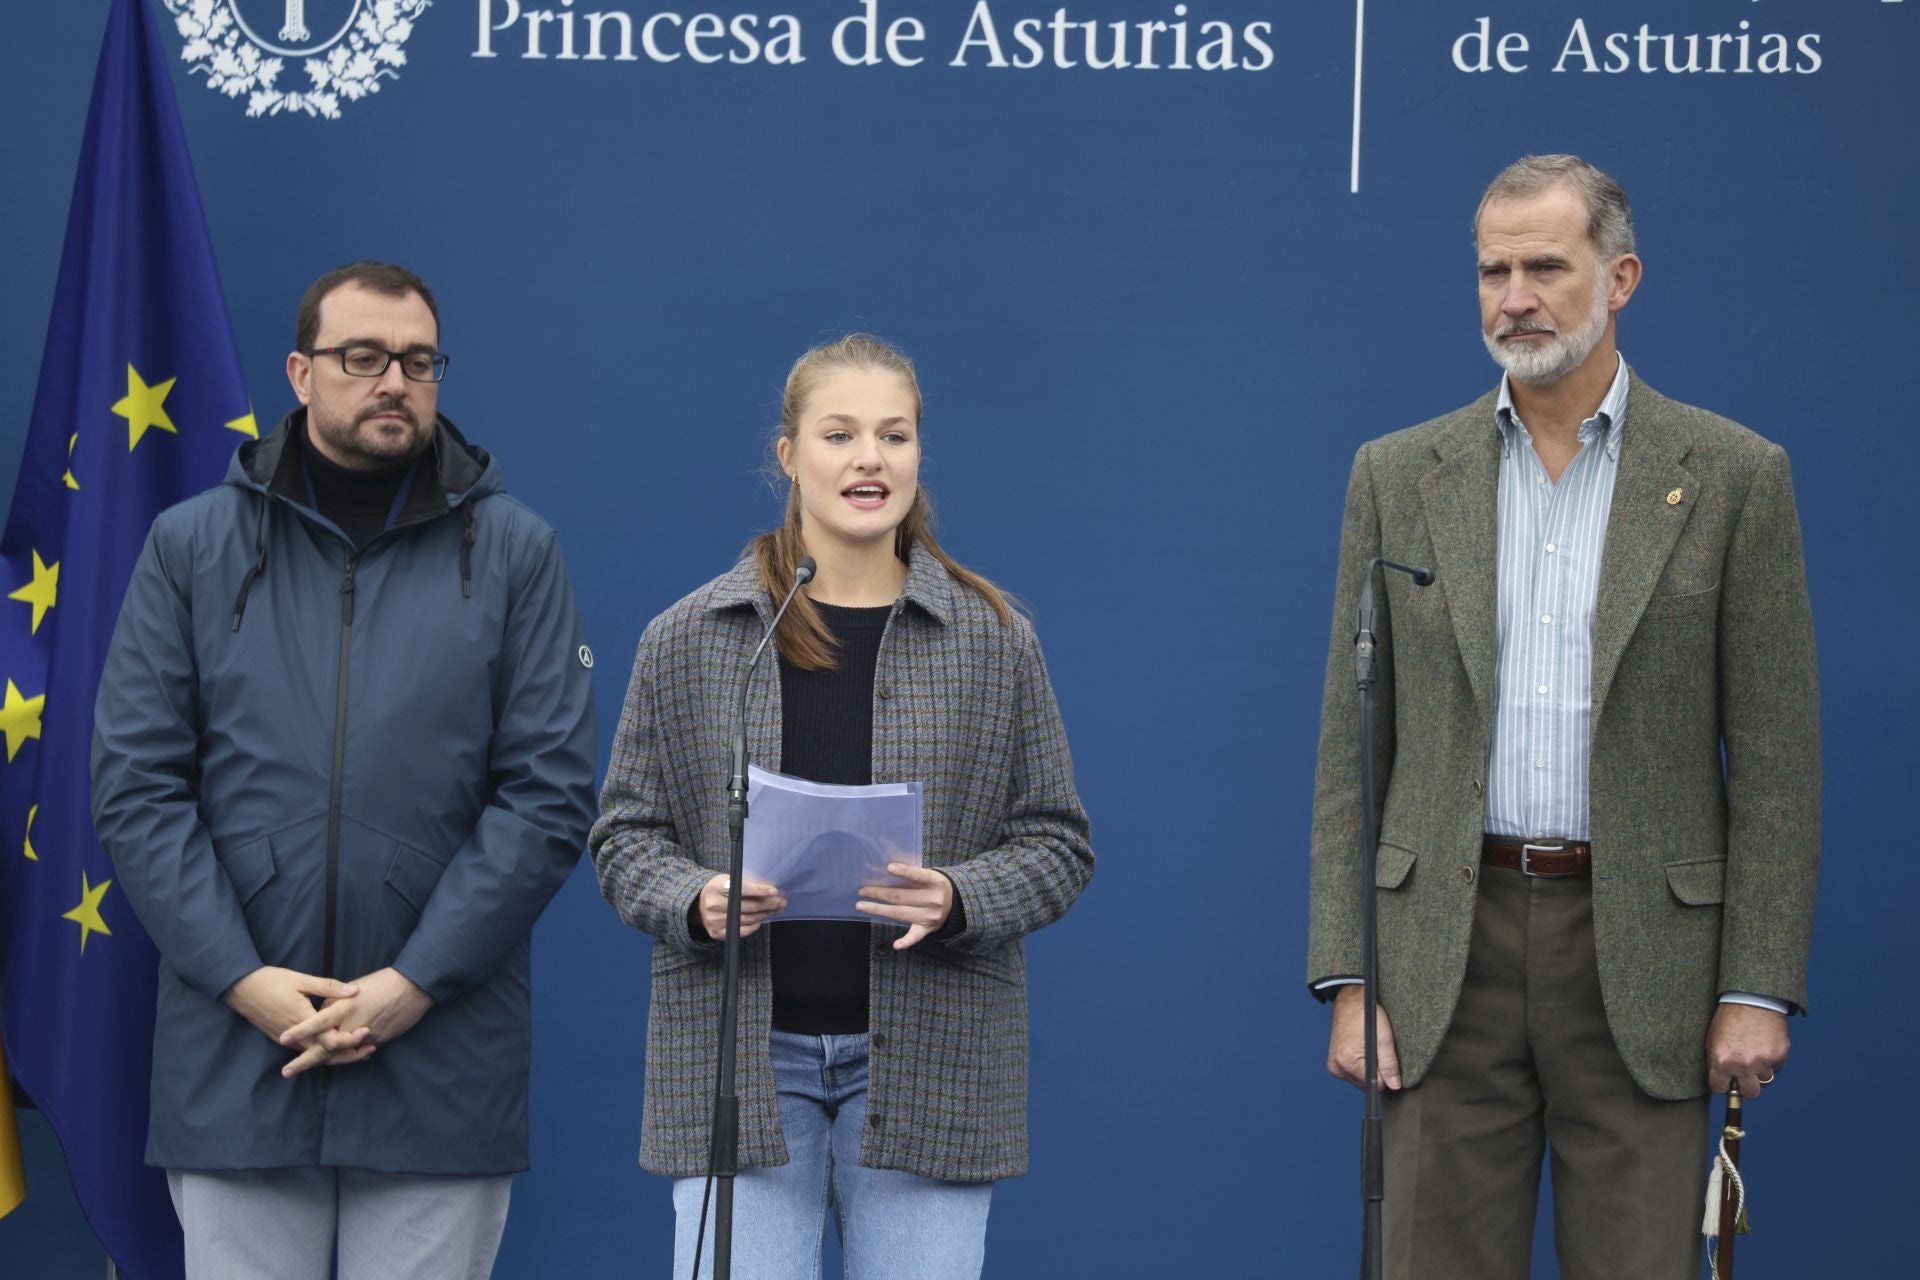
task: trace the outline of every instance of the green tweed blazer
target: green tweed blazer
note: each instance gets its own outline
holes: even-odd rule
[[[1650,1095],[1674,1100],[1706,1091],[1705,1033],[1720,993],[1744,990],[1806,1008],[1805,976],[1818,864],[1820,781],[1817,670],[1799,527],[1785,451],[1726,419],[1664,398],[1633,377],[1604,549],[1594,627],[1590,787],[1595,943],[1608,1024],[1630,1072]],[[1459,411],[1368,443],[1357,452],[1347,496],[1319,753],[1312,834],[1309,981],[1361,974],[1362,927],[1358,697],[1353,685],[1352,624],[1364,568],[1373,555],[1435,568],[1436,583],[1422,590],[1398,574],[1386,574],[1377,769],[1384,795],[1379,851],[1381,998],[1392,1020],[1405,1081],[1417,1084],[1442,1042],[1461,991],[1480,876],[1480,847],[1494,706],[1498,436],[1493,392]]]
[[[984,597],[954,580],[938,560],[917,550],[882,641],[875,675],[872,762],[873,781],[922,781],[925,860],[949,875],[964,906],[965,926],[957,935],[894,951],[900,927],[874,924],[871,939],[869,1095],[860,1163],[948,1180],[986,1182],[1026,1171],[1027,1009],[1022,937],[1065,914],[1093,873],[1088,821],[1075,792],[1071,759],[1038,642],[1025,616],[1003,622]],[[724,784],[738,683],[775,607],[748,559],[654,618],[640,643],[589,843],[603,894],[627,923],[653,936],[640,1163],[654,1173],[690,1177],[706,1171],[721,985],[721,946],[689,930],[688,912],[703,885],[728,863]],[[743,942],[739,1022],[740,1163],[750,1167],[787,1163],[770,1061],[771,973],[767,931],[761,929]],[[777,768],[783,736],[778,673],[763,660],[749,704],[748,735],[752,760]]]

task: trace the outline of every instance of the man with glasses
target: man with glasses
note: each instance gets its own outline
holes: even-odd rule
[[[503,1229],[511,1174],[526,1167],[530,927],[576,863],[592,814],[594,733],[587,646],[552,528],[506,494],[498,465],[436,412],[446,367],[435,300],[420,278],[393,264],[360,262],[324,274],[302,297],[287,373],[300,404],[268,439],[242,445],[224,484],[156,519],[128,589],[98,692],[94,751],[94,820],[123,888],[161,954],[148,1162],[168,1169],[191,1277],[295,1278],[450,1277],[487,1276]]]

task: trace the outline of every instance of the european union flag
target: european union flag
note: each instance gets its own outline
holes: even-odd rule
[[[135,1280],[182,1274],[182,1248],[162,1173],[143,1166],[157,956],[115,885],[111,863],[96,841],[89,816],[89,756],[95,691],[121,599],[151,521],[163,508],[216,483],[241,436],[256,436],[162,44],[146,0],[114,0],[98,66],[34,408],[0,556],[0,736],[0,1029],[14,1075],[41,1107],[62,1143],[81,1205],[111,1257]]]

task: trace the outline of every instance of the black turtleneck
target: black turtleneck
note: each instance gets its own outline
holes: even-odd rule
[[[358,550],[387,528],[403,483],[418,463],[418,456],[372,469],[356,469],[339,466],[314,447],[303,428],[301,442],[305,471],[317,512],[341,528]]]

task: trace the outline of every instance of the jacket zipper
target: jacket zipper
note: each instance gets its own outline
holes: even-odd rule
[[[358,562],[368,549],[405,529],[428,523],[453,510],[456,504],[451,503],[442,511],[430,513],[383,530],[359,548],[351,551],[346,559],[341,584],[341,625],[331,783],[329,800],[323,929],[323,976],[335,977],[338,866],[342,825],[346,727],[350,668],[350,652]]]
[[[325,881],[323,975],[334,977],[338,869],[341,833],[351,636],[354,610],[355,576],[360,552],[356,551],[346,559],[341,586],[341,629],[332,771],[328,817],[327,855]]]

